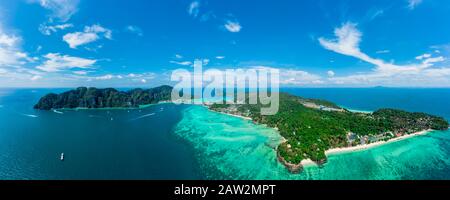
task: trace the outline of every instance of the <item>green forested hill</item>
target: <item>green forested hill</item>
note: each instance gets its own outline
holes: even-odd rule
[[[117,90],[112,88],[100,89],[89,87],[91,88],[82,87],[59,94],[50,93],[41,98],[38,103],[33,107],[36,109],[47,110],[65,108],[102,108],[125,107],[137,107],[141,105],[156,103],[170,100],[172,88],[171,86],[161,86],[156,88],[146,89],[134,89],[126,92]]]

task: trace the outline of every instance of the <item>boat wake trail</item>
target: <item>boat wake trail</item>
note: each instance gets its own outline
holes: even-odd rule
[[[139,117],[129,120],[129,121],[133,121],[148,117],[155,115],[155,113],[151,113],[149,114],[143,115]]]
[[[53,110],[54,113],[61,114],[65,114],[62,112],[57,110]]]
[[[21,115],[33,118],[37,118],[38,116],[37,115],[27,114],[23,114]]]

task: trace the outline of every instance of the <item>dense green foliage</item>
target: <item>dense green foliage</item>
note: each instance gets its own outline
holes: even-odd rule
[[[381,109],[371,114],[350,112],[341,108],[334,103],[323,100],[301,98],[281,92],[279,112],[274,115],[265,116],[260,114],[260,110],[265,105],[238,104],[234,105],[224,104],[216,104],[210,105],[210,109],[217,111],[251,117],[255,122],[268,125],[270,127],[277,128],[286,141],[278,147],[278,153],[287,163],[298,164],[304,159],[310,159],[319,163],[326,162],[325,151],[332,148],[349,146],[389,139],[401,135],[408,134],[428,129],[443,130],[447,129],[449,125],[447,121],[442,118],[422,113],[414,113],[391,109]],[[110,88],[102,89],[81,87],[61,94],[48,94],[40,99],[34,108],[45,110],[65,108],[101,108],[124,107],[137,107],[141,105],[151,104],[170,100],[172,88],[168,85],[150,89],[135,89],[125,92]]]
[[[100,89],[89,87],[91,88],[82,87],[59,94],[50,93],[41,98],[38,103],[33,107],[36,109],[47,110],[65,108],[102,108],[125,107],[137,107],[141,105],[151,104],[170,100],[172,88],[171,86],[161,86],[156,88],[146,89],[134,89],[126,92],[117,90],[112,88]]]
[[[278,147],[279,154],[288,162],[294,164],[298,164],[304,159],[311,159],[319,163],[326,161],[325,151],[332,148],[343,147],[360,144],[361,138],[382,140],[386,140],[396,136],[396,134],[407,134],[428,129],[443,130],[448,128],[448,122],[442,118],[422,113],[412,113],[398,110],[388,109],[383,109],[371,114],[350,112],[344,109],[341,109],[333,103],[322,100],[306,99],[282,93],[280,95],[280,108],[277,114],[269,116],[260,115],[261,104],[253,105],[248,104],[236,105],[213,104],[210,108],[217,111],[231,113],[251,117],[255,122],[264,124],[278,129],[280,133],[287,141]],[[331,108],[337,108],[341,110],[329,111],[303,106],[308,103]],[[348,133],[353,133],[359,140],[349,140]]]

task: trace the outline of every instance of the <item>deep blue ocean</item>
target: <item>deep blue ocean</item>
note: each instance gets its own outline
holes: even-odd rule
[[[61,92],[65,89],[50,90],[46,89],[23,89],[19,90],[3,89],[0,93],[0,179],[109,179],[196,179],[201,178],[195,169],[195,160],[189,147],[171,134],[175,125],[182,119],[181,111],[184,106],[177,106],[170,104],[161,104],[142,109],[87,110],[73,111],[62,110],[58,113],[50,111],[38,111],[33,109],[33,105],[38,101],[41,96],[49,92]],[[60,161],[60,153],[65,153],[65,161]]]
[[[141,109],[83,110],[37,111],[32,108],[40,97],[49,92],[60,92],[66,89],[0,89],[0,179],[31,179],[35,180],[74,179],[266,179],[450,179],[450,141],[449,132],[442,132],[416,137],[363,152],[332,156],[323,168],[308,168],[301,175],[292,175],[276,161],[274,147],[279,138],[273,130],[238,118],[212,112],[199,106],[160,104]],[[450,119],[450,89],[408,89],[386,88],[354,89],[299,89],[287,88],[281,90],[299,96],[329,100],[349,109],[371,111],[381,108],[394,108],[429,113]],[[60,160],[60,153],[65,153],[65,161]]]
[[[303,97],[324,99],[335,103],[343,107],[363,111],[374,111],[381,108],[395,108],[415,112],[424,112],[444,117],[450,120],[450,89],[435,89],[403,88],[318,88],[310,89],[286,88],[281,90],[283,91]]]

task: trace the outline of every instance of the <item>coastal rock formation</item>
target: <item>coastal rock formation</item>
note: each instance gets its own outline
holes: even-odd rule
[[[302,172],[303,170],[303,165],[301,163],[295,164],[293,164],[287,161],[277,152],[277,157],[278,161],[282,163],[288,170],[290,172],[294,174],[297,174]]]
[[[82,87],[59,94],[50,93],[41,98],[38,103],[34,107],[35,109],[46,110],[66,108],[98,108],[131,107],[137,107],[141,105],[152,104],[164,101],[169,101],[171,97],[172,86],[161,86],[149,89],[135,89],[128,91],[121,91],[111,88],[102,89]]]

